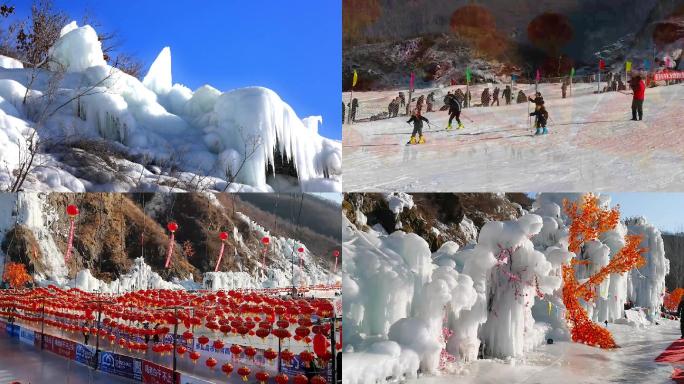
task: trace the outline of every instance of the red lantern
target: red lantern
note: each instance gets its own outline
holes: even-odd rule
[[[333,256],[337,258],[338,257],[339,257],[340,252],[338,250],[334,250],[336,251],[333,251]]]
[[[194,351],[189,354],[190,359],[193,361],[194,364],[200,357],[200,353],[196,351]]]
[[[280,328],[273,330],[271,333],[278,338],[282,340],[283,339],[289,338],[292,336],[290,332],[286,329],[282,328]]]
[[[248,380],[248,376],[249,376],[251,372],[250,368],[244,366],[240,368],[239,368],[237,372],[241,377],[243,381],[247,382]]]
[[[193,339],[194,337],[193,333],[189,331],[187,331],[182,334],[182,338],[187,341]]]
[[[301,374],[294,376],[293,381],[294,384],[308,384],[309,380],[308,379],[305,375]]]
[[[242,347],[236,344],[233,344],[230,349],[231,354],[235,357],[238,357],[242,352]]]
[[[270,333],[270,329],[260,328],[255,331],[256,336],[260,337],[262,340],[266,338]]]
[[[227,240],[229,236],[227,232],[222,232],[219,234],[219,238],[223,241]]]
[[[305,338],[306,337],[310,334],[311,330],[307,327],[302,326],[295,328],[295,334],[301,338]]]
[[[277,384],[288,384],[289,380],[289,378],[286,374],[282,373],[277,375],[276,375],[274,379],[276,383]]]
[[[318,357],[322,357],[326,355],[328,351],[327,350],[327,341],[326,337],[322,334],[319,333],[314,336],[313,341],[313,347],[314,351]]]
[[[178,227],[178,225],[176,222],[172,221],[167,224],[167,229],[171,232],[173,233],[177,231]]]
[[[198,339],[199,344],[204,346],[204,345],[208,344],[209,340],[209,338],[208,337],[203,335],[204,336],[200,336]]]
[[[187,352],[187,348],[186,347],[181,345],[182,346],[178,346],[176,350],[178,354],[182,356]]]
[[[270,376],[267,372],[263,371],[259,371],[261,372],[257,372],[255,376],[256,378],[260,383],[261,384],[265,384],[268,380],[270,377]]]
[[[266,237],[266,236],[261,239],[262,244],[267,245],[271,242],[270,241],[269,237]]]
[[[303,253],[304,252],[304,248],[303,247],[299,247],[298,250],[299,253]]]
[[[210,357],[210,358],[206,360],[205,365],[211,369],[213,370],[216,365],[217,365],[217,361],[213,358]]]
[[[70,226],[68,238],[67,243],[67,248],[65,254],[65,262],[69,261],[71,255],[73,239],[74,235],[75,225],[74,219],[79,213],[78,207],[74,205],[67,205],[67,214],[70,218]]]
[[[68,205],[66,211],[67,215],[71,217],[75,217],[75,216],[79,215],[79,210],[77,206],[75,205]]]
[[[178,228],[178,224],[172,221],[167,224],[167,228],[171,233],[167,250],[167,255],[165,264],[165,268],[169,268],[171,261],[171,255],[172,257],[175,241],[175,232]]]
[[[270,361],[274,360],[278,355],[276,351],[275,352],[272,348],[268,348],[270,349],[265,350],[263,354],[266,359]]]
[[[294,357],[294,353],[290,351],[288,350],[290,349],[285,349],[280,352],[281,359],[287,363],[291,362]]]
[[[326,379],[319,375],[315,375],[317,376],[313,376],[310,381],[311,384],[325,384],[327,383]]]
[[[311,352],[307,351],[302,351],[299,355],[301,361],[305,363],[309,363],[313,361],[314,360],[314,356]]]
[[[224,345],[223,341],[219,340],[215,340],[217,341],[214,341],[213,346],[216,350],[220,350],[224,348]]]
[[[221,369],[226,375],[230,375],[230,372],[231,374],[233,370],[233,366],[231,364],[227,363],[226,363],[222,365]]]
[[[244,353],[247,356],[251,359],[253,360],[257,352],[255,348],[251,346],[249,346],[245,348]]]

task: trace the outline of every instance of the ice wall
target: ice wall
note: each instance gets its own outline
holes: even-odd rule
[[[640,246],[648,250],[644,255],[646,261],[646,265],[640,269],[635,269],[630,272],[628,286],[629,298],[635,306],[646,308],[651,319],[654,319],[662,306],[665,289],[665,277],[669,272],[669,260],[665,258],[664,245],[660,231],[656,227],[649,223],[642,217],[626,220],[627,229],[630,234],[636,234],[644,236]]]
[[[51,230],[52,224],[60,219],[54,210],[45,202],[46,195],[41,193],[20,193],[0,193],[0,236],[1,243],[6,233],[17,225],[22,225],[32,232],[36,240],[46,268],[46,276],[38,276],[60,282],[65,280],[67,272],[63,254],[65,250],[58,247],[53,237],[55,233]]]

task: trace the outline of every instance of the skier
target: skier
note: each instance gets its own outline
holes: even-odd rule
[[[490,102],[490,92],[488,87],[484,89],[481,96],[481,102],[482,106],[487,107],[489,106]]]
[[[429,120],[421,115],[417,109],[413,111],[411,118],[406,122],[410,124],[413,122],[414,127],[411,136],[410,141],[406,144],[421,144],[425,143],[422,132],[423,121],[429,123]],[[418,139],[416,139],[416,134],[419,134]]]
[[[400,107],[405,107],[406,103],[405,94],[403,92],[399,92],[398,95],[398,96],[400,100]]]
[[[564,80],[561,87],[562,93],[562,98],[565,99],[566,97],[568,84],[566,80]]]
[[[493,107],[495,102],[497,106],[501,105],[499,103],[499,97],[500,89],[499,87],[495,87],[494,91],[493,91],[491,107],[492,105]]]
[[[682,297],[678,306],[677,311],[677,316],[679,316],[680,322],[680,324],[681,338],[684,339],[684,297]]]
[[[523,91],[521,89],[518,93],[516,101],[518,104],[523,103],[524,103],[527,101],[527,97]]]
[[[343,100],[342,102],[342,124],[346,123],[345,122],[345,112],[346,110],[345,105]]]
[[[540,92],[536,92],[535,97],[533,100],[530,96],[528,99],[529,101],[534,103],[537,107],[541,105],[544,105],[544,100]]]
[[[538,105],[537,106],[534,112],[530,113],[530,116],[536,116],[535,122],[536,130],[535,135],[548,134],[547,126],[546,128],[548,117],[548,113],[544,106],[543,102],[542,104]]]
[[[636,76],[632,78],[630,85],[633,91],[632,110],[632,120],[636,122],[638,114],[638,120],[641,121],[643,116],[643,104],[645,97],[645,90],[646,86],[640,75],[636,75]]]
[[[433,106],[435,99],[435,97],[434,92],[430,92],[427,97],[426,102],[427,108],[427,112],[432,112],[433,110]]]
[[[502,91],[503,97],[506,103],[506,105],[510,105],[512,97],[512,91],[510,87],[510,85],[507,85],[503,92]]]
[[[464,105],[465,101],[465,95],[461,89],[459,88],[455,91],[454,95],[458,101],[461,105]]]
[[[626,90],[626,86],[622,80],[622,78],[620,78],[618,82],[618,91],[624,91]]]
[[[449,119],[447,129],[448,130],[452,128],[452,122],[455,117],[458,124],[458,129],[462,129],[463,125],[460,119],[461,107],[460,103],[456,97],[456,96],[449,93],[445,99],[445,104],[449,105]]]
[[[353,98],[351,105],[350,112],[350,118],[352,122],[355,122],[357,110],[359,106],[359,103],[357,98]]]
[[[398,113],[399,105],[398,97],[397,97],[390,102],[388,106],[388,118],[394,117]]]
[[[423,106],[425,100],[425,96],[423,95],[421,95],[417,100],[416,104],[416,108],[419,114],[422,112]]]

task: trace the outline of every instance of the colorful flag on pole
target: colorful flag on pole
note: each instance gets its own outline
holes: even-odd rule
[[[574,77],[575,72],[575,68],[573,67],[572,66],[570,73],[570,77]]]
[[[540,71],[541,70],[537,69],[536,74],[536,81],[539,82],[541,80]]]
[[[515,74],[511,74],[511,80],[514,81],[516,80],[517,76]]]
[[[643,65],[645,70],[648,71],[650,70],[650,63],[648,59],[644,59],[644,61]]]
[[[626,68],[626,72],[631,72],[632,66],[632,62],[630,61],[626,61],[626,65],[625,63]]]
[[[602,59],[600,59],[599,62],[599,68],[600,70],[604,70],[605,69],[605,65],[606,65],[604,60]]]
[[[354,70],[353,76],[352,87],[356,87],[355,86],[357,83],[358,79],[358,75],[356,70]]]
[[[469,83],[471,80],[471,73],[470,68],[467,67],[466,70],[466,81]]]
[[[414,89],[415,75],[412,71],[410,75],[410,81],[409,88],[412,92]]]

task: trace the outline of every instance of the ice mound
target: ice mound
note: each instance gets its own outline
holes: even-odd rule
[[[103,55],[102,48],[96,32],[89,24],[82,27],[78,27],[75,21],[73,21],[61,30],[60,37],[55,44],[49,51],[49,55],[51,60],[51,69],[56,70],[64,69],[67,72],[81,72],[93,66],[102,66],[106,65]]]

